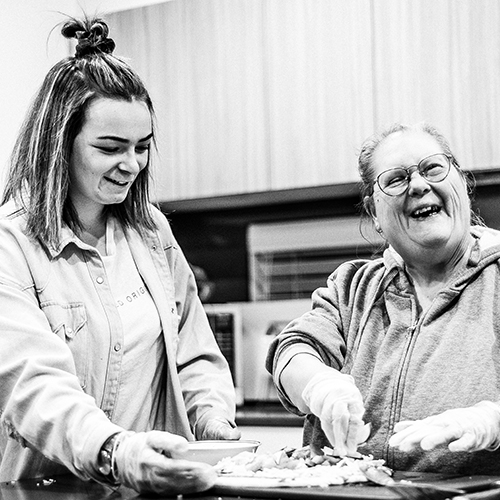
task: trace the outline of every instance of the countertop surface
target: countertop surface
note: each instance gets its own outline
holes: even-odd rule
[[[390,488],[366,484],[353,484],[340,486],[301,488],[255,488],[251,489],[239,488],[227,489],[214,487],[207,492],[193,495],[151,496],[143,496],[130,489],[122,487],[114,489],[95,483],[82,481],[73,476],[60,476],[52,479],[34,479],[0,483],[0,500],[124,500],[153,498],[160,499],[227,500],[238,499],[242,500],[273,499],[291,499],[302,500],[306,499],[339,500],[395,500],[401,497]],[[438,475],[414,474],[410,479],[446,487],[461,488],[467,491],[478,491],[498,487],[497,482],[500,477],[484,476],[479,476],[444,478]]]

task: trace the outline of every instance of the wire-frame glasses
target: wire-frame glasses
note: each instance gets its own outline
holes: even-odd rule
[[[444,153],[438,153],[425,157],[420,160],[418,164],[407,167],[399,167],[390,169],[383,172],[378,175],[375,181],[383,193],[390,196],[398,196],[404,193],[408,188],[412,174],[416,171],[427,181],[431,183],[437,183],[443,181],[449,173],[451,166],[451,156]]]

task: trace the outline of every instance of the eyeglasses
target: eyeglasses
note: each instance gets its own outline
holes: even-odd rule
[[[423,158],[418,164],[407,167],[400,167],[387,170],[378,175],[375,182],[377,183],[382,192],[389,196],[398,196],[404,193],[408,189],[412,174],[416,171],[427,181],[433,183],[437,183],[443,181],[448,175],[450,170],[452,157],[443,153],[438,153]]]

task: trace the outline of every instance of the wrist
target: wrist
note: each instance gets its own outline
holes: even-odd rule
[[[115,453],[120,441],[120,437],[121,433],[116,433],[107,439],[102,446],[99,452],[97,464],[99,473],[106,478],[106,482],[113,484],[119,484],[119,481],[116,472]]]

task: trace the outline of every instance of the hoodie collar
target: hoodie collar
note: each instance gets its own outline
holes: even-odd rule
[[[471,277],[475,275],[493,261],[500,259],[500,231],[486,227],[480,226],[471,226],[471,234],[474,240],[466,267],[456,278],[455,282],[455,286],[460,287],[469,281]],[[383,255],[386,272],[386,279],[393,280],[398,274],[401,280],[403,276],[406,276],[404,262],[401,256],[397,253],[393,247],[388,246]]]

